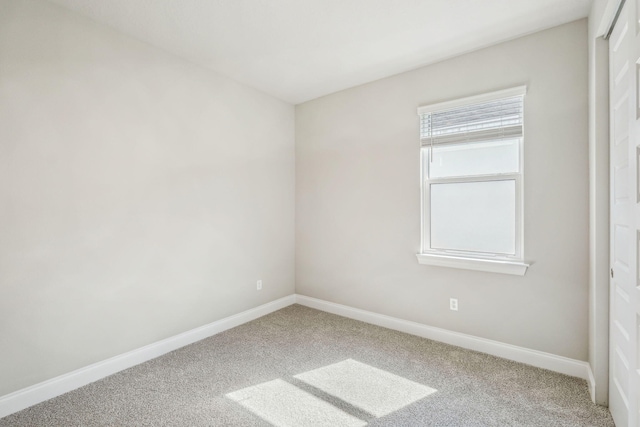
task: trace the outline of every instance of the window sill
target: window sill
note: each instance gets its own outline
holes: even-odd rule
[[[475,258],[469,258],[454,256],[448,256],[432,254],[426,254],[422,253],[416,255],[419,263],[424,265],[428,265],[464,269],[498,273],[524,276],[529,265],[522,262],[495,260]]]

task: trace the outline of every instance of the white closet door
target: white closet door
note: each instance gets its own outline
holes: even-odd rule
[[[638,168],[637,161],[640,154],[637,126],[637,91],[636,86],[637,66],[636,45],[640,45],[637,41],[636,6],[635,1],[627,1],[609,40],[610,82],[610,260],[611,269],[610,290],[610,361],[609,406],[617,427],[639,426],[638,405],[638,353],[637,348],[639,327],[638,292],[638,246],[640,242],[640,198],[638,184]]]

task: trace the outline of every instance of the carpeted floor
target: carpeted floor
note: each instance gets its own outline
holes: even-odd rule
[[[254,321],[183,348],[0,420],[0,426],[297,426],[545,426],[614,426],[608,410],[590,403],[586,381],[352,320],[300,306],[294,305]]]

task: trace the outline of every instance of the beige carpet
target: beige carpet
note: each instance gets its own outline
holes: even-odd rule
[[[0,426],[291,426],[299,427],[345,426],[614,426],[608,410],[590,403],[586,381],[352,320],[300,306],[294,305],[262,318],[186,347],[0,420]]]

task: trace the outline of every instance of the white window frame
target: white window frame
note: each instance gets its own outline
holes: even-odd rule
[[[524,262],[524,211],[523,207],[524,163],[524,131],[522,136],[518,137],[519,143],[519,171],[515,173],[502,173],[449,178],[429,178],[424,163],[429,161],[432,147],[425,147],[421,142],[420,153],[421,207],[421,249],[417,257],[419,264],[519,275],[524,275],[529,265]],[[466,183],[496,181],[500,180],[515,180],[516,194],[515,231],[515,254],[511,255],[474,252],[431,248],[430,217],[430,193],[431,185],[446,183]],[[514,88],[425,106],[418,108],[418,115],[449,109],[512,97],[526,95],[526,85]],[[456,143],[444,143],[450,145]]]

